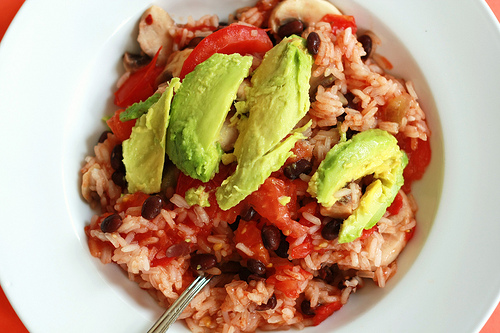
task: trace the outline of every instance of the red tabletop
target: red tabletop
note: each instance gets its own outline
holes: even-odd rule
[[[0,286],[0,332],[19,333],[24,333],[28,332],[16,314]],[[0,0],[0,42],[10,23],[25,0]],[[480,333],[496,333],[500,332],[500,303],[494,312]],[[500,0],[486,0],[498,19],[500,20]]]

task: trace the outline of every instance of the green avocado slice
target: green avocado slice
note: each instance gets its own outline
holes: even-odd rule
[[[270,176],[272,172],[278,170],[292,154],[290,150],[294,147],[296,142],[305,138],[298,130],[278,144],[272,151],[262,157],[247,161],[238,164],[234,173],[223,182],[216,192],[218,203],[221,209],[226,210],[236,205],[251,193],[257,190],[262,183]],[[260,170],[250,175],[249,171]]]
[[[306,47],[305,40],[295,35],[284,39],[266,54],[260,66],[256,69],[251,81],[251,85],[246,92],[246,100],[236,104],[238,115],[242,117],[238,122],[239,135],[234,145],[234,156],[238,162],[236,171],[223,182],[216,192],[217,201],[221,209],[226,210],[236,205],[247,196],[258,188],[272,172],[278,170],[291,154],[290,150],[303,136],[299,132],[306,129],[301,128],[284,140],[309,110],[309,82],[312,65],[312,58]]]
[[[171,118],[167,134],[167,153],[171,161],[183,172],[191,177],[207,182],[217,173],[223,151],[220,145],[217,141],[223,124],[234,100],[238,89],[244,78],[249,75],[249,70],[252,64],[252,57],[235,54],[228,55],[216,53],[199,65],[185,77],[172,102]]]
[[[138,118],[136,125],[133,127],[131,137],[123,142],[123,160],[125,167],[129,193],[133,193],[139,191],[150,194],[159,192],[161,188],[162,176],[163,168],[165,160],[165,149],[166,131],[169,121],[169,115],[170,105],[175,89],[179,88],[180,83],[178,78],[173,78],[168,86],[157,102],[148,109],[147,113]]]
[[[378,129],[372,129],[354,135],[350,140],[337,144],[328,153],[309,182],[308,191],[320,203],[325,207],[331,207],[339,198],[335,197],[335,193],[345,186],[348,182],[373,174],[375,180],[368,187],[361,199],[359,206],[343,223],[340,230],[338,242],[343,243],[350,242],[361,236],[363,229],[371,229],[380,219],[394,199],[404,182],[403,171],[409,161],[406,154],[400,149],[394,136],[385,131]]]

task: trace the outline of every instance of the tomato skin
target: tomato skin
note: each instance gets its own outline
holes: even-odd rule
[[[339,301],[328,304],[322,305],[316,308],[315,311],[315,315],[313,318],[313,325],[316,326],[318,325],[331,315],[336,311],[338,311],[344,305]]]
[[[117,212],[125,212],[128,208],[133,207],[142,206],[144,202],[149,196],[149,195],[139,191],[132,194],[128,194],[119,199],[116,205],[116,208]]]
[[[115,93],[114,105],[125,108],[137,102],[145,100],[153,94],[157,88],[155,81],[159,74],[163,71],[163,67],[159,66],[156,66],[156,63],[161,47],[155,55],[151,62],[147,65],[133,73],[129,77],[118,89]]]
[[[255,255],[251,257],[251,258],[259,260],[265,264],[265,265],[269,264],[270,260],[269,251],[264,247],[261,235],[261,229],[257,225],[257,221],[244,221],[239,224],[238,228],[235,233],[234,239],[235,243],[242,243],[252,250]],[[238,251],[243,258],[249,258],[246,254],[239,250]]]
[[[120,114],[126,110],[124,109],[118,109],[115,113],[111,118],[106,121],[107,124],[113,133],[119,140],[123,142],[129,138],[132,132],[132,128],[136,125],[136,119],[134,119],[123,122],[119,119]]]
[[[181,80],[199,64],[207,59],[215,53],[231,54],[238,53],[242,55],[258,53],[263,54],[273,47],[272,41],[269,38],[265,30],[259,28],[237,24],[233,24],[214,32],[203,39],[193,50],[184,63],[180,75]]]
[[[369,229],[364,229],[361,236],[358,238],[361,240],[363,240],[371,236],[374,232],[378,232],[378,226],[376,225]]]
[[[289,252],[289,256],[293,259],[300,259],[304,258],[312,252],[313,252],[314,248],[313,243],[312,245],[312,240],[308,235],[303,242],[303,243],[297,246],[290,249]],[[290,244],[291,243],[295,240],[288,237],[287,240]]]
[[[286,296],[294,299],[299,297],[300,293],[302,293],[303,285],[304,281],[312,278],[312,274],[304,270],[298,266],[286,265],[286,264],[275,267],[275,273],[270,276],[266,281],[266,283],[274,284],[276,289],[280,291],[286,295]],[[298,273],[302,276],[302,280],[298,280],[291,276],[286,273],[287,270],[294,271],[294,276]]]
[[[350,27],[351,27],[353,35],[354,34],[356,34],[357,30],[357,26],[354,17],[349,15],[344,15],[326,14],[320,21],[331,23],[330,24],[334,33],[336,33],[341,30],[344,30]]]
[[[398,143],[401,149],[405,151],[408,157],[409,161],[403,173],[404,181],[402,188],[405,193],[409,193],[411,190],[411,186],[413,182],[422,178],[430,162],[432,154],[429,140],[425,141],[417,139],[417,147],[414,151],[412,148],[412,139],[404,137],[401,133],[395,136],[398,140]]]
[[[416,228],[416,226],[406,232],[405,238],[406,242],[410,241],[414,236]]]
[[[296,211],[297,202],[296,201],[296,190],[293,182],[285,182],[284,180],[273,177],[269,177],[260,187],[257,191],[253,192],[247,199],[248,203],[256,210],[259,215],[267,219],[278,228],[287,236],[291,236],[297,238],[307,233],[308,228],[291,218],[291,214]],[[290,201],[285,205],[279,202],[279,198],[289,197]]]
[[[403,198],[401,194],[399,193],[398,193],[395,198],[391,205],[387,208],[387,212],[388,212],[392,215],[397,215],[399,212],[403,205]]]

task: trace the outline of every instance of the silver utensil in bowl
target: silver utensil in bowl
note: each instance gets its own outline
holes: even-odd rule
[[[166,332],[196,295],[209,283],[213,276],[209,274],[202,274],[195,279],[178,298],[163,314],[147,332],[148,333],[162,333]]]

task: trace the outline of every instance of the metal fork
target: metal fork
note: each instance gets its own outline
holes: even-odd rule
[[[147,332],[148,333],[162,333],[166,332],[196,295],[209,283],[213,276],[209,274],[201,275],[196,278],[170,307],[166,310],[163,314]]]

